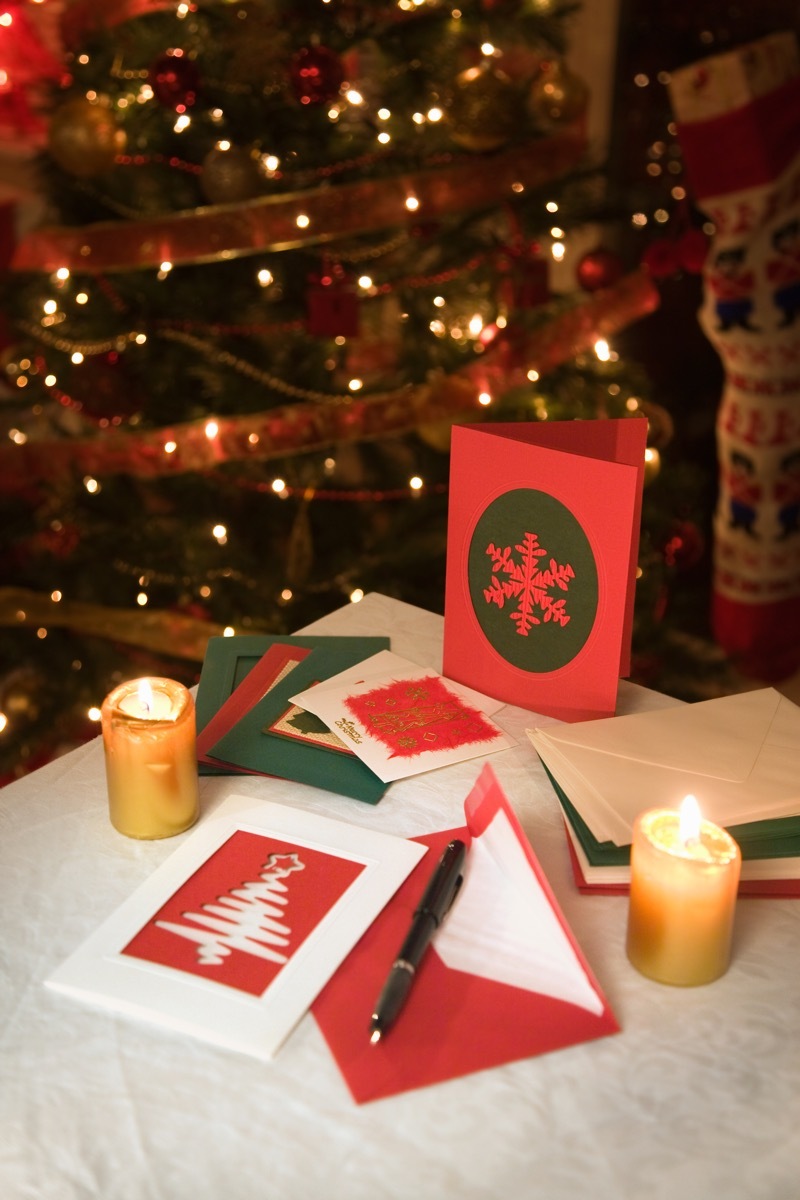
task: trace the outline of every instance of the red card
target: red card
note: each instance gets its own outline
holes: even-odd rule
[[[738,895],[744,897],[768,897],[800,898],[800,878],[768,879],[739,879]],[[603,882],[599,870],[592,881],[587,880],[571,839],[567,832],[567,843],[574,880],[579,891],[585,894],[610,895],[629,895],[630,889],[629,882]]]
[[[535,856],[493,772],[487,764],[464,805],[469,827],[449,830],[415,839],[431,848],[341,966],[311,1008],[356,1102],[365,1102],[615,1033],[620,1028],[566,923]],[[497,814],[510,825],[517,851],[525,860],[586,981],[597,1001],[595,1010],[546,994],[447,966],[434,941],[421,961],[410,996],[395,1024],[375,1046],[369,1040],[371,1011],[438,857],[453,836],[470,843],[466,881],[453,909],[454,915],[472,885],[469,861],[476,853],[476,841],[484,837]],[[536,916],[525,911],[521,917],[535,927]]]
[[[452,432],[443,674],[497,699],[570,722],[614,714],[619,676],[628,674],[647,424],[642,418],[588,421],[458,426]]]

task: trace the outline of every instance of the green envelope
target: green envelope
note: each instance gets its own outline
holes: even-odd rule
[[[350,752],[323,744],[331,735],[319,721],[308,714],[292,713],[291,696],[348,668],[390,646],[390,638],[381,637],[250,637],[212,640],[252,643],[221,651],[208,645],[217,665],[202,673],[215,681],[216,695],[224,701],[238,675],[240,681],[273,643],[310,647],[311,653],[240,717],[230,731],[210,748],[209,755],[220,760],[220,769],[224,772],[225,764],[250,772],[286,778],[374,804],[380,800],[388,786]],[[198,727],[211,718],[210,701],[204,698],[202,708],[198,705]],[[224,668],[219,662],[226,656]]]

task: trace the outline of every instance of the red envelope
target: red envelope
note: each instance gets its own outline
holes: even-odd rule
[[[492,770],[487,763],[465,804],[468,828],[448,830],[416,839],[431,848],[313,1003],[313,1013],[356,1102],[366,1102],[615,1033],[620,1028],[560,910],[536,858]],[[396,1021],[377,1044],[370,1043],[370,1019],[373,1007],[436,861],[451,837],[461,837],[471,845],[469,858],[499,813],[508,822],[531,872],[597,998],[599,1011],[447,966],[436,949],[436,938],[422,959],[410,996]],[[470,873],[455,906],[465,903]]]
[[[613,715],[619,677],[628,674],[647,428],[645,419],[621,419],[456,426],[452,439],[446,580],[443,675],[505,702],[570,721]]]

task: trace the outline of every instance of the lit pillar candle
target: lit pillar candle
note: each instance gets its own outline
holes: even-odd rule
[[[660,982],[678,985],[700,985],[718,978],[728,967],[741,860],[740,848],[726,831],[702,818],[694,796],[687,796],[680,812],[653,809],[640,815],[635,822],[631,852],[630,901],[626,951],[631,962],[641,973]]]
[[[102,707],[102,731],[105,753],[110,819],[116,829],[127,836],[145,839],[163,838],[182,832],[196,821],[199,810],[195,709],[192,696],[182,684],[166,679],[154,678],[124,682],[107,696]]]

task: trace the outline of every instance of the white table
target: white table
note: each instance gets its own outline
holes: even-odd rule
[[[624,952],[626,899],[581,896],[573,884],[558,806],[524,731],[532,715],[506,706],[496,718],[517,744],[491,759],[569,921],[623,1028],[615,1036],[366,1105],[354,1104],[311,1015],[305,1017],[270,1065],[84,1005],[42,986],[49,973],[172,852],[181,839],[138,843],[116,833],[108,822],[102,747],[99,739],[0,791],[0,1014],[0,1197],[4,1200],[385,1200],[445,1200],[450,1197],[517,1200],[795,1200],[800,1194],[800,901],[753,899],[738,903],[733,965],[722,979],[704,988],[675,990],[644,979],[629,965]],[[343,820],[407,836],[462,823],[464,798],[479,768],[472,762],[394,784],[377,807],[305,787],[262,778],[204,778],[201,809],[208,815],[230,791],[296,804]],[[440,669],[442,618],[373,594],[308,627],[311,632],[389,634],[395,652]],[[622,684],[620,713],[664,702],[644,689]]]

